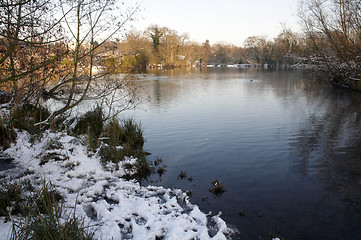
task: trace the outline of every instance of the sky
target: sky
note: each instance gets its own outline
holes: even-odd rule
[[[143,31],[152,24],[156,24],[162,27],[164,26],[177,31],[179,34],[188,33],[191,40],[201,43],[208,39],[211,44],[220,42],[234,44],[238,46],[242,46],[245,39],[251,36],[266,36],[270,38],[276,37],[282,31],[282,24],[286,24],[287,27],[294,31],[299,31],[297,12],[298,0],[175,0],[144,0],[141,6],[141,11],[138,15],[137,21],[133,24],[137,30]]]

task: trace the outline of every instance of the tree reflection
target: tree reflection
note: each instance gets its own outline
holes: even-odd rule
[[[289,143],[293,149],[291,158],[295,165],[293,171],[303,175],[316,174],[321,180],[324,185],[324,189],[326,196],[338,196],[342,194],[343,201],[351,203],[352,209],[360,212],[361,208],[361,120],[361,102],[360,93],[344,90],[338,90],[330,87],[326,88],[317,84],[313,85],[304,89],[307,98],[307,102],[309,114],[308,120],[301,125],[298,135]]]

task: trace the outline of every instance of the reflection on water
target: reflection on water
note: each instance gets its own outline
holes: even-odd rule
[[[270,234],[291,239],[358,239],[361,235],[361,125],[360,93],[335,90],[326,84],[312,80],[307,73],[296,71],[265,71],[253,69],[210,69],[201,71],[155,73],[140,77],[136,84],[141,86],[138,94],[145,97],[150,96],[151,100],[135,110],[126,112],[142,122],[147,140],[146,149],[152,153],[151,160],[161,156],[167,165],[167,171],[161,178],[154,176],[150,183],[157,185],[170,186],[192,191],[191,200],[198,204],[203,211],[222,212],[224,220],[238,228],[239,234],[234,238],[253,239],[268,239]],[[209,191],[215,179],[219,179],[228,191],[220,196],[214,196]],[[184,170],[193,180],[177,179],[178,174]]]

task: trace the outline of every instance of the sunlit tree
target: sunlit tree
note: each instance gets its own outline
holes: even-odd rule
[[[306,53],[305,50],[306,49],[305,42],[301,35],[291,31],[290,29],[284,28],[280,34],[273,40],[273,47],[274,49],[273,53],[273,57],[275,62],[278,67],[283,66],[287,66],[291,65],[296,64],[303,61]]]
[[[152,53],[152,45],[146,35],[136,31],[132,30],[126,34],[125,40],[121,43],[118,44],[120,48],[121,52],[120,51],[121,65],[120,70],[122,71],[141,72],[145,72],[147,65],[149,61],[149,58]]]
[[[251,36],[246,39],[244,43],[245,48],[248,50],[248,56],[249,60],[256,64],[260,64],[262,65],[266,63],[270,63],[268,61],[270,58],[270,44],[266,38],[265,36]]]

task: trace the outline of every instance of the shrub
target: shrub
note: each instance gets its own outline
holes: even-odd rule
[[[0,118],[0,147],[2,147],[4,149],[8,148],[10,145],[10,143],[15,141],[16,139],[16,133],[13,128],[9,127],[10,126],[5,125],[1,117]]]
[[[108,139],[108,144],[112,146],[122,146],[125,148],[129,148],[130,151],[137,151],[138,149],[142,149],[145,141],[143,135],[143,131],[140,124],[137,124],[135,120],[131,118],[129,119],[123,119],[120,124],[117,119],[113,118],[111,122],[107,126],[104,131],[103,135]]]
[[[147,177],[151,173],[152,169],[146,159],[146,153],[143,149],[144,143],[143,131],[140,124],[136,123],[135,119],[124,119],[120,122],[114,118],[107,126],[104,131],[102,135],[104,140],[106,144],[101,147],[99,154],[101,157],[103,165],[106,165],[109,161],[117,164],[121,162],[125,157],[133,157],[137,158],[136,164],[129,166],[125,166],[132,174],[126,174],[125,179],[135,179],[140,180]]]
[[[29,180],[21,181],[14,181],[10,182],[4,180],[0,182],[0,216],[8,217],[11,215],[26,215],[34,209],[34,203],[39,213],[46,213],[45,209],[49,206],[50,202],[47,196],[51,196],[51,198],[56,200],[56,203],[63,198],[50,184],[45,184],[41,189],[36,191],[32,185]]]
[[[0,90],[0,104],[4,104],[10,102],[12,97],[11,93]]]
[[[98,146],[99,148],[99,137],[102,132],[103,128],[104,122],[103,112],[101,107],[97,106],[94,110],[87,112],[78,122],[73,130],[75,134],[79,135],[82,134],[86,134],[88,139],[89,148],[94,151]]]
[[[140,125],[136,123],[135,119],[123,119],[120,124],[117,119],[113,118],[111,122],[107,126],[104,131],[102,135],[106,145],[101,148],[100,154],[105,161],[109,161],[117,163],[121,160],[126,156],[128,157],[145,158],[145,154],[143,150],[143,146],[145,141],[143,135],[143,131]]]
[[[45,108],[39,105],[39,106],[34,105],[30,103],[24,103],[17,107],[16,107],[13,113],[12,117],[12,121],[14,128],[16,128],[28,131],[31,134],[37,134],[41,133],[42,130],[40,126],[35,126],[36,123],[46,120],[50,115],[50,112]]]
[[[124,159],[125,155],[123,151],[123,149],[121,149],[115,146],[107,145],[106,146],[102,146],[99,151],[99,155],[101,156],[101,160],[104,166],[105,164],[109,162],[116,163],[116,164],[120,162],[120,161]]]
[[[146,72],[146,68],[148,63],[149,63],[149,58],[145,52],[143,51],[141,51],[135,55],[131,55],[123,57],[121,63],[121,70],[124,72],[128,72],[139,73]]]
[[[109,71],[113,73],[117,73],[119,69],[118,70],[120,63],[117,57],[108,57],[106,58],[102,58],[101,61],[101,65],[106,67],[107,69],[107,71]]]
[[[8,182],[4,180],[0,182],[0,216],[5,216],[7,219],[10,215],[15,214],[21,214],[26,213],[26,199],[28,199],[24,196],[24,192],[32,189],[30,182],[26,181],[21,182],[21,181]]]
[[[70,125],[74,119],[69,120],[71,115],[64,113],[63,114],[56,116],[54,120],[51,122],[50,127],[53,131],[59,131],[68,130],[70,129]]]
[[[123,137],[124,143],[128,145],[134,150],[142,149],[145,141],[143,135],[143,131],[140,124],[137,124],[134,119],[130,118],[131,119],[125,119],[122,121],[123,129]]]
[[[80,239],[92,239],[93,234],[86,230],[83,219],[76,217],[74,212],[68,212],[65,210],[61,201],[63,198],[54,188],[50,183],[44,183],[43,187],[38,191],[34,193],[27,199],[26,203],[28,207],[27,212],[18,218],[13,220],[13,227],[11,237],[12,240],[33,239],[50,239],[48,240],[67,239],[71,240]]]
[[[92,111],[86,113],[78,122],[73,130],[76,135],[85,134],[86,133],[89,147],[93,151],[101,146],[98,153],[100,155],[102,163],[105,167],[110,162],[116,164],[116,168],[119,169],[119,163],[124,160],[125,157],[133,157],[137,159],[136,163],[128,168],[130,174],[126,174],[125,178],[130,179],[137,179],[139,180],[147,177],[152,171],[152,169],[146,159],[147,153],[143,151],[144,142],[143,131],[140,124],[138,124],[133,118],[120,120],[113,118],[108,124],[103,131],[104,119],[102,109],[99,106]],[[104,144],[100,145],[101,139]]]

